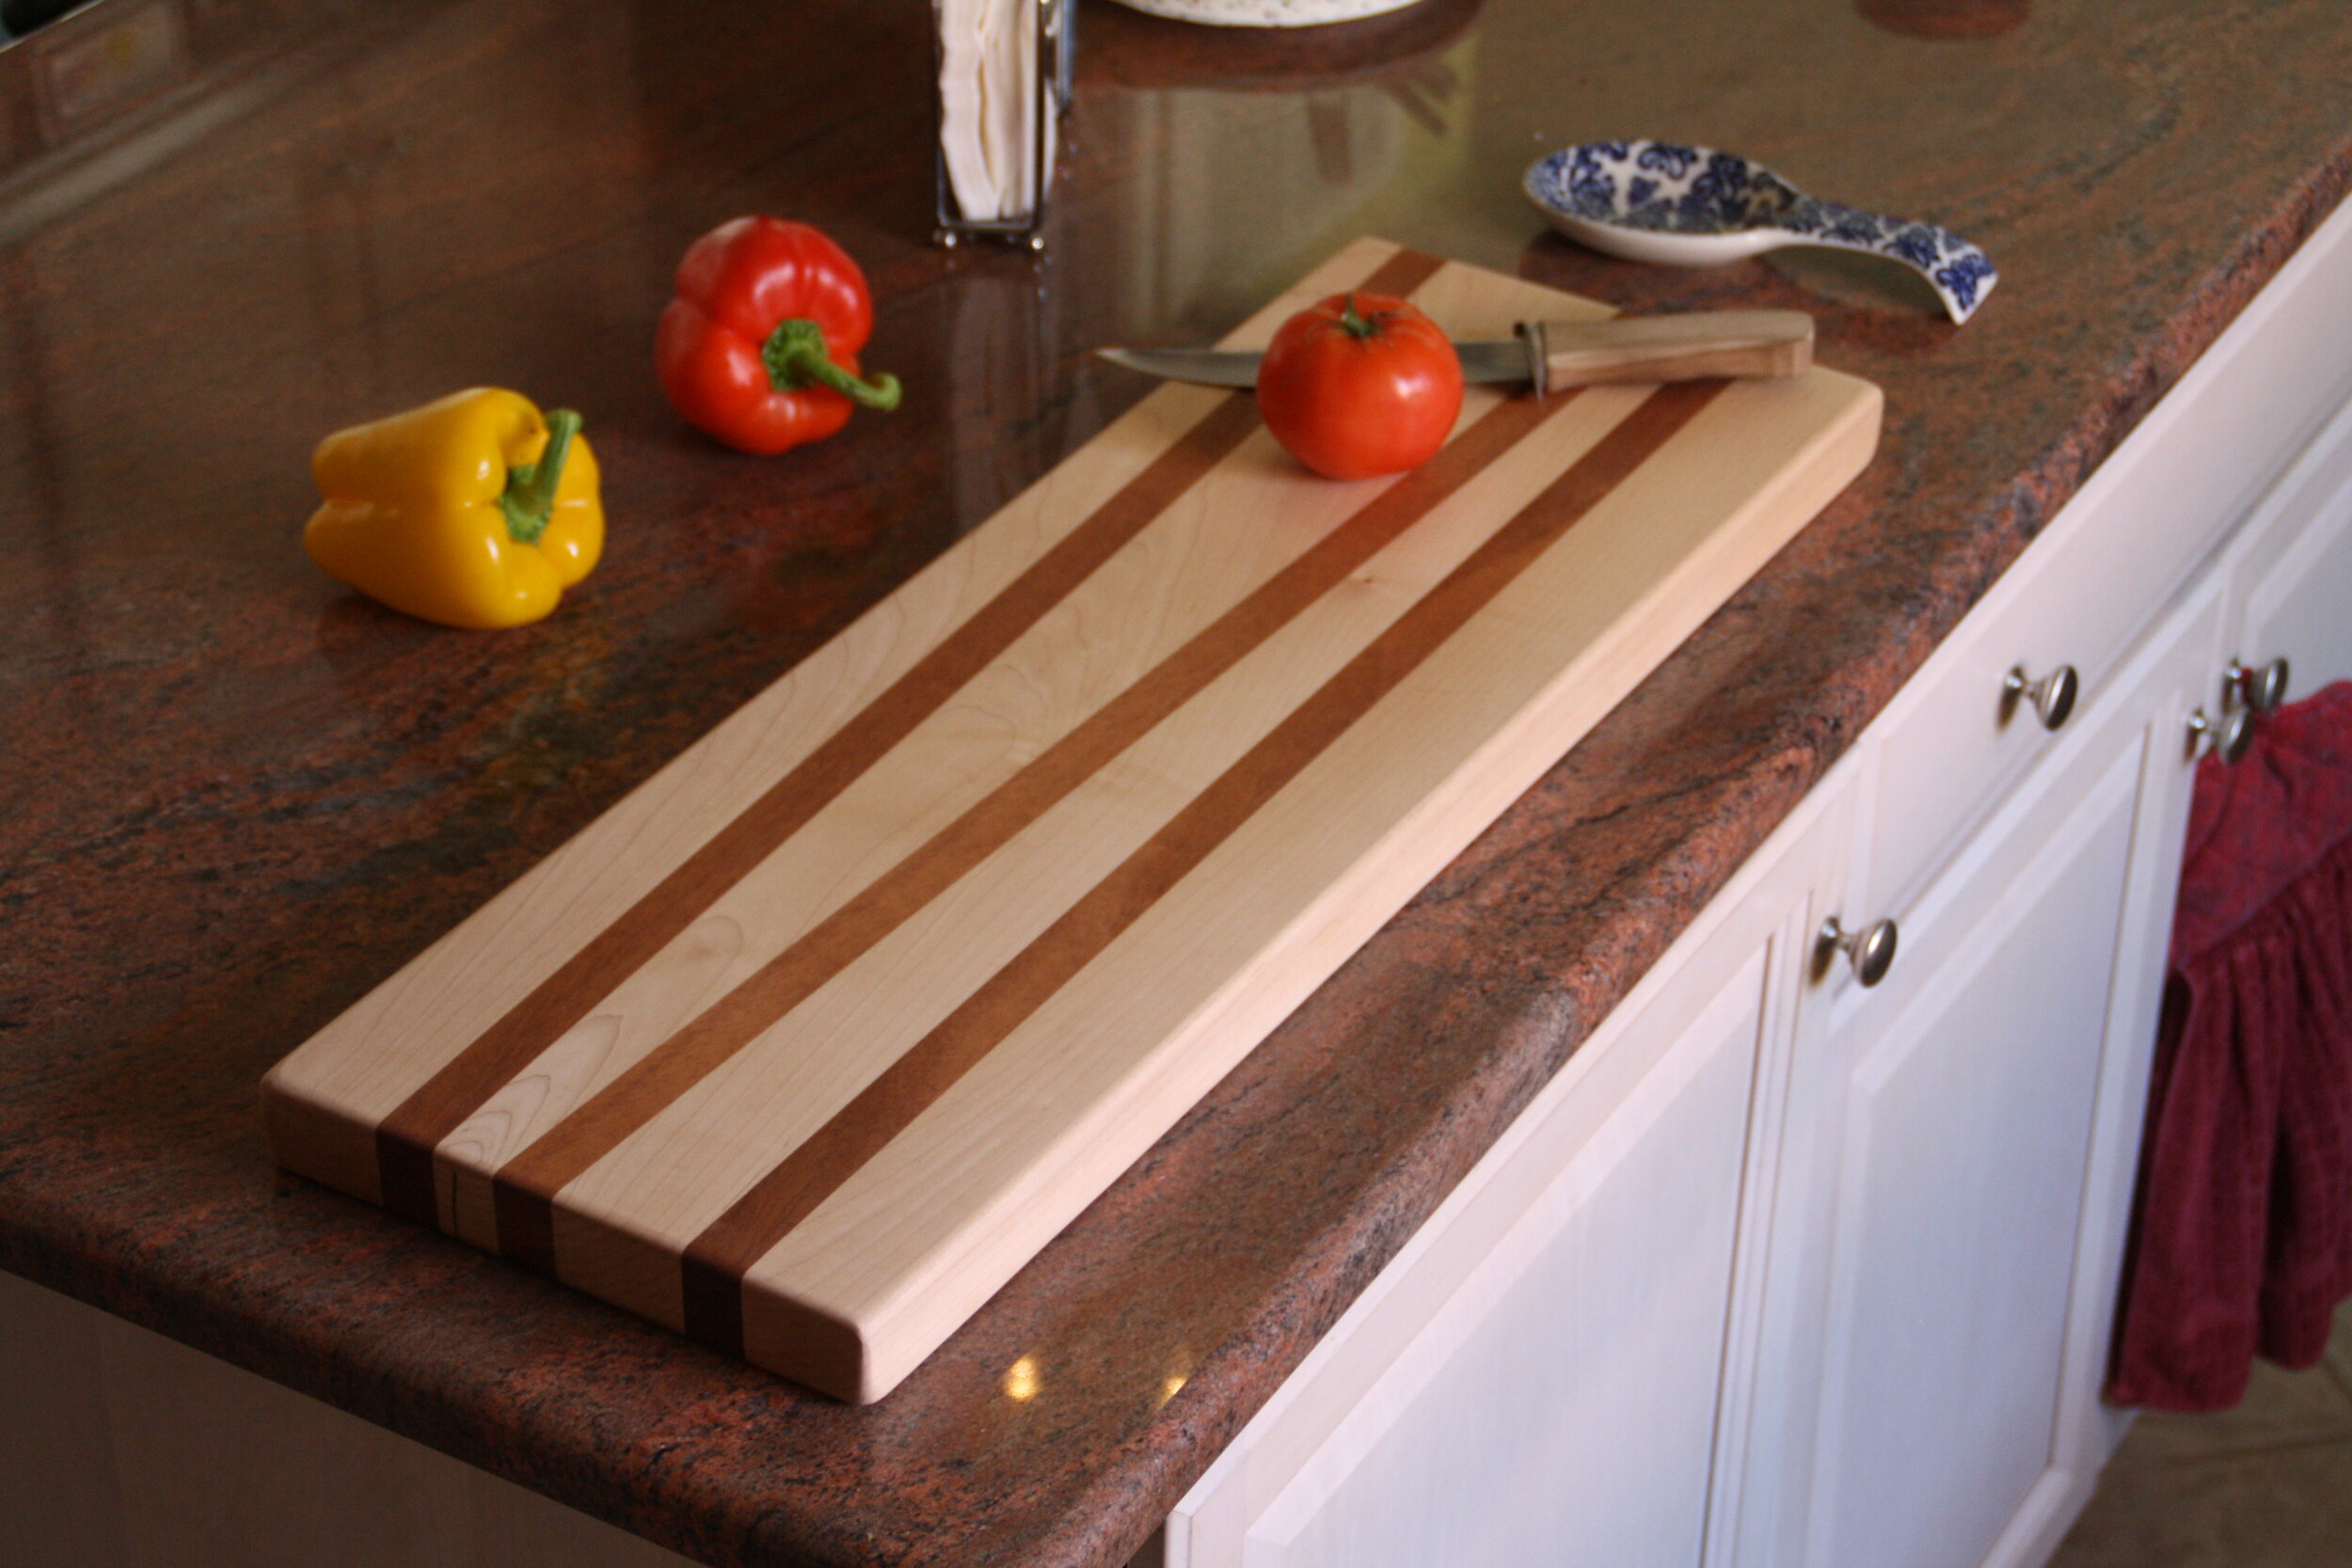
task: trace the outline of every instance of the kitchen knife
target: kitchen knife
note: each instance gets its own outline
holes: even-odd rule
[[[1512,339],[1455,342],[1467,383],[1531,383],[1539,394],[1584,385],[1659,382],[1715,377],[1788,377],[1810,367],[1814,322],[1804,311],[1736,310],[1625,317],[1595,322],[1526,322]],[[1105,349],[1097,352],[1116,364],[1161,377],[1215,386],[1253,388],[1263,355],[1258,351]]]

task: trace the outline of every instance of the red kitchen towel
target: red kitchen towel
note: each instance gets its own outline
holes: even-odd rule
[[[2352,682],[2341,682],[2260,720],[2249,752],[2233,768],[2209,756],[2200,765],[2171,948],[2132,1247],[2128,1258],[2109,1400],[2177,1412],[2225,1408],[2241,1399],[2255,1354],[2298,1369],[2322,1357],[2335,1305],[2352,1291]]]

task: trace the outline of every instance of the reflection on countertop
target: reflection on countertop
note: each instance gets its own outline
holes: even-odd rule
[[[362,8],[356,0],[91,0],[76,8],[58,8],[37,34],[22,29],[0,48],[0,242],[35,231],[57,215],[199,146],[213,131],[260,108],[301,74],[300,50],[350,24]]]

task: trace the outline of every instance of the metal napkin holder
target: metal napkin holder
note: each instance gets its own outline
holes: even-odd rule
[[[935,148],[935,243],[952,248],[967,236],[991,237],[1042,252],[1045,246],[1043,225],[1053,170],[1049,148],[1054,122],[1070,109],[1073,88],[1076,0],[1034,0],[1027,9],[1035,29],[1038,68],[1035,80],[1041,87],[1033,100],[1031,208],[1026,214],[993,219],[967,218],[958,210],[946,166],[944,147]],[[943,0],[933,0],[934,89],[945,72],[946,52],[943,31]]]

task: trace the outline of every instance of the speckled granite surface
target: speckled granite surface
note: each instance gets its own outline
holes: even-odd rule
[[[1497,1134],[2048,518],[2333,206],[2352,173],[2352,13],[2329,0],[1955,0],[1955,5],[1673,0],[1626,16],[1535,0],[1435,0],[1371,22],[1270,41],[1088,7],[1078,116],[1048,259],[932,250],[923,8],[816,0],[791,7],[468,0],[400,8],[232,2],[208,8],[150,71],[61,101],[52,55],[0,56],[0,1262],[715,1563],[1118,1563]],[[1860,482],[901,1388],[866,1411],[836,1406],[389,1216],[271,1170],[253,1105],[264,1068],[1077,444],[1144,388],[1085,356],[1095,343],[1202,339],[1348,236],[1368,230],[1638,309],[1757,304],[1815,311],[1824,358],[1887,389],[1882,455]],[[555,620],[500,638],[437,633],[340,594],[294,548],[320,431],[481,380],[586,409],[617,525],[607,562]],[[869,357],[914,389],[903,414],[773,464],[717,452],[668,417],[651,385],[646,344],[677,250],[712,221],[763,208],[823,223],[867,263],[882,307]],[[1641,272],[1549,238],[1515,192],[1525,161],[1567,141],[1649,133],[1741,150],[1824,195],[1942,221],[1993,252],[2005,282],[1965,329],[1866,262],[1795,254],[1704,274]],[[35,41],[59,49],[104,22],[110,1]],[[1037,1395],[1008,1399],[1005,1369],[1027,1356]]]

